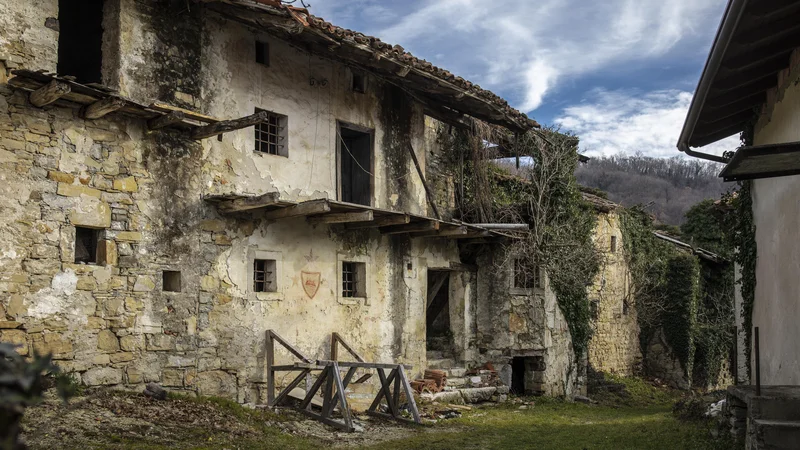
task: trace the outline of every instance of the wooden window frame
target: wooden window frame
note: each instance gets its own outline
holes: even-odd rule
[[[376,157],[375,150],[375,130],[373,129],[338,120],[336,122],[336,199],[343,202],[342,176],[341,171],[342,146],[341,129],[346,128],[358,132],[368,134],[370,138],[370,166],[368,169],[372,176],[370,176],[370,204],[363,206],[375,207],[375,169],[376,165],[375,161]]]

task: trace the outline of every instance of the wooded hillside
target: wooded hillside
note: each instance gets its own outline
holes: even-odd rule
[[[608,199],[626,206],[647,205],[646,211],[655,215],[660,222],[672,225],[680,225],[685,221],[684,214],[695,204],[706,199],[719,199],[720,195],[733,187],[733,183],[725,183],[717,176],[722,168],[721,164],[698,160],[676,157],[666,159],[649,157],[638,154],[629,156],[615,156],[595,158],[584,164],[580,164],[576,172],[577,181],[582,185],[608,192]]]

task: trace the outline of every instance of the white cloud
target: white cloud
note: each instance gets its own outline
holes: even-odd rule
[[[630,154],[639,152],[656,157],[667,157],[679,155],[676,143],[685,119],[692,97],[690,92],[675,90],[666,90],[643,93],[622,90],[616,91],[593,90],[584,102],[565,108],[562,114],[554,120],[562,129],[574,132],[581,138],[580,146],[582,151],[590,156],[605,156],[622,153]],[[735,149],[740,143],[737,135],[702,148],[702,151],[719,155],[723,152]]]
[[[389,8],[383,8],[374,0],[358,0],[353,3],[370,14],[364,31],[377,35],[391,44],[398,43],[415,53],[444,54],[448,56],[446,68],[495,90],[502,90],[518,99],[516,106],[526,111],[535,110],[559,83],[601,70],[608,70],[635,60],[658,58],[682,45],[697,51],[691,45],[698,37],[695,29],[701,29],[706,39],[714,31],[707,25],[719,16],[724,5],[717,0],[605,0],[601,1],[573,0],[510,0],[500,3],[481,0],[426,0],[412,3],[394,4]],[[320,11],[349,18],[354,12],[350,5],[335,9],[329,4]]]

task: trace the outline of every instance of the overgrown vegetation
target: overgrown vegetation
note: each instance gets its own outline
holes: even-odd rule
[[[664,336],[683,367],[688,381],[698,387],[716,385],[733,344],[733,265],[729,262],[733,248],[725,222],[730,213],[725,207],[710,200],[698,203],[690,209],[680,231],[681,238],[694,246],[715,252],[721,259],[717,262],[699,258],[687,250],[672,245],[655,237],[652,217],[640,208],[630,208],[622,213],[621,221],[626,257],[632,277],[631,296],[636,305],[641,332],[639,341],[646,359],[648,344],[659,330],[663,330]]]
[[[469,155],[464,164],[463,193],[458,200],[462,220],[470,222],[521,222],[530,224],[530,231],[511,243],[503,261],[498,262],[500,268],[515,264],[525,278],[538,278],[540,268],[547,273],[560,308],[569,325],[576,359],[585,355],[591,333],[589,305],[586,286],[590,285],[599,268],[599,256],[591,239],[596,217],[584,202],[574,174],[578,161],[577,138],[554,130],[534,131],[518,136],[514,144],[519,155],[532,161],[513,175],[491,162],[496,156],[486,142],[509,142],[509,136],[498,136],[494,128],[482,126],[473,134],[441,126],[438,138],[441,147],[455,160],[463,155]]]

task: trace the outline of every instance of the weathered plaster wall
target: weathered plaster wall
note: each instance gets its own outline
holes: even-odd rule
[[[753,211],[755,222],[758,251],[756,269],[756,288],[752,322],[754,327],[760,327],[761,369],[761,383],[769,385],[795,385],[800,383],[800,329],[796,325],[800,312],[800,238],[797,223],[800,216],[800,175],[776,178],[755,180],[753,184]],[[800,74],[797,64],[800,59],[795,51],[792,70],[782,76],[783,83],[780,90],[770,94],[771,103],[758,122],[753,144],[758,145],[798,141],[800,137],[800,86],[796,83]]]
[[[547,275],[543,273],[541,289],[515,289],[512,284],[511,259],[507,258],[501,247],[489,247],[478,257],[477,342],[479,353],[476,365],[490,362],[501,372],[509,371],[512,357],[530,357],[537,361],[526,373],[526,391],[555,396],[571,396],[580,392],[579,369],[572,346],[572,341],[568,325],[559,307],[554,293],[550,287]]]
[[[368,360],[413,363],[412,377],[424,367],[427,267],[447,267],[460,260],[456,242],[381,236],[376,230],[344,233],[324,225],[310,226],[302,218],[270,223],[258,218],[223,218],[201,198],[206,194],[279,192],[288,199],[335,198],[335,119],[375,128],[376,206],[424,212],[424,192],[407,153],[403,153],[387,120],[400,114],[407,121],[400,129],[418,149],[422,148],[423,120],[420,106],[400,99],[401,109],[390,114],[382,110],[389,88],[370,78],[368,94],[355,94],[346,89],[348,68],[310,56],[271,39],[272,68],[262,68],[251,61],[253,32],[200,14],[205,35],[199,95],[191,99],[206,113],[228,118],[251,114],[256,106],[289,115],[289,158],[253,155],[252,129],[227,134],[222,141],[192,142],[169,131],[146,133],[143,122],[115,115],[91,122],[79,118],[77,110],[56,106],[32,108],[24,95],[0,84],[0,340],[21,344],[21,352],[53,352],[57,363],[89,385],[139,384],[155,380],[168,387],[256,402],[264,400],[264,330],[273,329],[312,357],[326,357],[331,331],[337,331]],[[182,89],[177,81],[148,85],[152,73],[134,65],[146,59],[156,19],[146,15],[165,13],[155,2],[120,0],[121,52],[126,56],[120,70],[120,91],[144,101],[149,94],[166,98],[164,85]],[[473,327],[468,311],[474,310],[474,274],[454,274],[451,285],[451,308],[463,308],[457,334],[466,355]],[[96,265],[73,264],[75,225],[99,229],[107,259]],[[339,298],[340,261],[359,261],[368,264],[367,298],[359,300]],[[251,260],[259,254],[278,261],[278,293],[251,293]],[[51,68],[57,33],[48,41],[27,50],[33,40],[22,45],[25,68]],[[7,5],[44,36],[44,22],[22,2]],[[182,292],[163,292],[163,270],[181,270]],[[300,284],[301,271],[320,273],[320,288],[312,298]],[[12,42],[21,27],[0,29],[0,42]],[[325,88],[310,87],[309,77],[328,78]],[[159,76],[185,76],[179,69]],[[181,18],[191,22],[196,12]],[[418,150],[423,168],[426,156]]]
[[[596,247],[601,255],[600,269],[589,291],[589,300],[593,303],[592,308],[596,310],[596,318],[593,322],[593,334],[589,343],[588,356],[589,363],[595,370],[626,375],[632,375],[642,359],[639,338],[639,327],[637,322],[635,306],[630,291],[630,276],[625,259],[619,217],[614,211],[609,213],[598,213],[593,239]],[[616,240],[616,249],[612,253],[611,244],[612,235]]]

